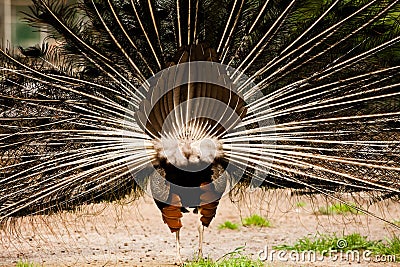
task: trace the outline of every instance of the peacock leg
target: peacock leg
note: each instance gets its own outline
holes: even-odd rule
[[[183,263],[180,251],[180,234],[179,236],[180,230],[179,230],[177,231],[176,232],[176,254],[177,252],[176,257],[176,265],[182,266],[183,264]]]
[[[198,226],[199,238],[198,255],[198,259],[201,259],[203,257],[202,248],[203,242],[204,226],[202,222],[200,220],[201,216],[202,216],[200,211],[198,212],[199,216],[199,222]]]

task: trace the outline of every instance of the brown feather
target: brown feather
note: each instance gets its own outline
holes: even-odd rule
[[[170,229],[172,233],[178,231],[179,231],[182,226],[181,218],[183,217],[181,209],[182,205],[180,197],[177,194],[173,193],[171,195],[171,205],[168,205],[162,208],[162,210],[161,210],[164,223],[166,223]]]

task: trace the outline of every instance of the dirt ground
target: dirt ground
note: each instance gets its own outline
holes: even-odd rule
[[[144,197],[137,201],[122,205],[101,204],[83,207],[82,211],[73,213],[67,212],[51,216],[38,216],[17,221],[0,233],[0,266],[16,266],[17,261],[22,260],[50,267],[57,266],[172,266],[175,259],[175,236],[169,232],[167,226],[163,223],[158,209],[149,197]],[[272,193],[256,190],[245,194],[239,202],[232,203],[228,197],[224,197],[221,201],[216,218],[205,232],[204,254],[215,260],[243,245],[245,254],[257,259],[259,252],[267,248],[270,252],[273,245],[291,244],[298,238],[319,233],[332,233],[345,234],[357,232],[371,239],[380,239],[393,234],[399,235],[400,231],[393,228],[387,223],[366,215],[315,215],[315,211],[320,207],[328,204],[325,200],[315,197],[291,197],[289,191],[276,191]],[[284,263],[276,258],[265,260],[267,266],[400,266],[400,264],[391,262],[375,262],[372,256],[370,262],[363,260],[359,262],[353,261],[325,259],[317,262],[288,260]],[[197,225],[198,219],[196,213],[184,214],[181,236],[182,254],[184,260],[190,260],[194,258],[198,243]],[[239,224],[242,218],[251,214],[259,214],[268,218],[273,227],[259,228],[241,226],[239,230],[218,230],[218,225],[228,220]],[[389,221],[400,219],[400,205],[386,202],[369,208],[372,213],[384,217]],[[297,203],[306,202],[305,207],[299,208]],[[368,201],[365,195],[361,199]]]

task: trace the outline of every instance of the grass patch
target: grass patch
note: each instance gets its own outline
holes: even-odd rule
[[[239,247],[233,251],[226,254],[214,262],[212,259],[201,259],[197,261],[189,262],[184,264],[185,267],[239,267],[237,266],[244,267],[264,267],[263,263],[259,260],[252,260],[249,256],[243,255],[243,251],[244,247]]]
[[[364,237],[357,233],[348,235],[339,237],[335,234],[332,235],[320,234],[314,237],[303,237],[299,239],[292,245],[281,245],[273,247],[279,250],[307,251],[316,251],[322,253],[323,251],[336,250],[341,250],[345,251],[352,250],[363,250],[368,249],[375,244],[373,241],[369,241]]]
[[[318,211],[319,211],[320,214],[324,215],[343,214],[350,213],[355,214],[359,213],[356,209],[351,206],[341,203],[337,203],[326,207],[320,207]]]
[[[330,235],[324,234],[320,234],[314,237],[304,237],[299,239],[292,245],[285,245],[274,246],[273,248],[277,250],[302,251],[315,251],[321,254],[328,254],[328,251],[341,251],[345,252],[358,250],[359,251],[369,250],[376,255],[395,255],[397,260],[400,260],[400,237],[387,238],[384,240],[368,240],[368,238],[357,233],[354,234],[346,235],[339,237],[335,234]]]
[[[400,220],[396,220],[392,221],[392,223],[398,226],[400,226]]]
[[[27,262],[20,260],[16,265],[16,267],[37,267],[41,266],[39,264],[35,264],[33,263]]]
[[[243,256],[225,259],[218,261],[214,261],[210,259],[202,259],[198,261],[194,262],[185,263],[184,266],[187,267],[239,267],[237,266],[244,267],[260,267],[264,266],[262,262],[253,260],[246,256],[241,255]]]
[[[377,243],[372,250],[374,254],[383,255],[395,255],[398,262],[399,260],[400,262],[400,237],[394,236],[396,237],[389,238],[385,238],[385,240],[381,240],[377,242]]]
[[[301,201],[296,203],[296,207],[301,208],[306,206],[307,204],[305,202]]]
[[[266,219],[258,215],[254,214],[253,216],[247,217],[243,219],[242,224],[245,226],[249,226],[266,227],[271,227],[271,222]]]
[[[225,221],[224,223],[219,225],[218,228],[218,229],[222,230],[220,229],[224,229],[237,230],[239,227],[239,225],[235,223],[233,223],[229,221]]]

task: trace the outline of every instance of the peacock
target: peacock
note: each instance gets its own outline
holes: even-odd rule
[[[0,171],[0,221],[3,226],[15,218],[77,209],[80,205],[124,199],[128,194],[140,198],[145,191],[153,198],[171,232],[176,234],[177,261],[181,264],[179,232],[182,226],[181,217],[192,207],[199,217],[199,256],[202,256],[203,227],[208,227],[215,216],[221,198],[225,194],[258,187],[269,189],[288,188],[306,194],[320,194],[344,204],[341,194],[352,192],[367,192],[376,201],[400,197],[400,133],[400,5],[398,0],[219,0],[79,0],[73,3],[53,0],[32,0],[30,11],[25,14],[25,20],[35,30],[45,32],[47,36],[43,43],[32,47],[4,46],[0,51]],[[346,203],[362,212],[377,217],[360,206]]]

